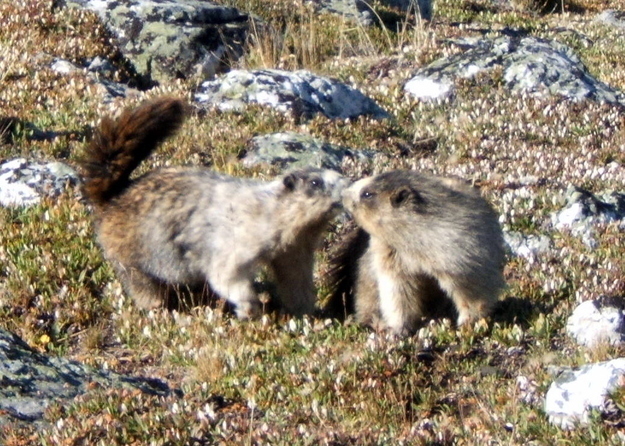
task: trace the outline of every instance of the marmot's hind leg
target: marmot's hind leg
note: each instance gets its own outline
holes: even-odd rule
[[[122,282],[127,293],[131,296],[138,307],[144,309],[153,309],[161,306],[167,303],[170,292],[169,287],[165,284],[149,276],[137,269],[132,267],[126,268],[120,266],[116,268],[118,275]]]

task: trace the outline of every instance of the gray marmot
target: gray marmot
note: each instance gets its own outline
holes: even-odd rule
[[[488,314],[505,285],[503,274],[505,256],[502,232],[495,212],[476,189],[457,179],[432,177],[411,171],[393,171],[357,181],[343,192],[344,207],[350,212],[359,228],[344,240],[331,261],[329,286],[332,291],[326,310],[336,315],[341,309],[355,312],[357,321],[378,328],[388,328],[398,334],[404,334],[415,330],[422,317],[438,307],[444,307],[450,298],[456,310],[458,326]]]
[[[87,149],[83,163],[84,193],[93,205],[99,242],[106,256],[112,263],[126,290],[141,308],[151,308],[166,304],[173,290],[210,290],[234,305],[237,316],[244,319],[258,315],[261,308],[254,282],[262,267],[266,268],[273,278],[279,305],[290,314],[299,315],[312,313],[316,302],[313,275],[314,251],[324,229],[341,208],[341,191],[347,181],[337,173],[329,170],[305,169],[292,171],[273,181],[242,179],[216,173],[205,168],[179,167],[158,169],[136,179],[130,179],[131,173],[163,140],[174,133],[183,122],[187,110],[183,101],[162,97],[125,112],[116,120],[104,119]]]

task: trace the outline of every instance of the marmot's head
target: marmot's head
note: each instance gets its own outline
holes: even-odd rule
[[[440,204],[450,195],[457,193],[443,184],[443,183],[411,171],[391,171],[377,176],[365,178],[354,183],[343,192],[343,202],[345,207],[353,216],[357,224],[370,234],[384,238],[391,233],[396,236],[400,236],[407,231],[414,233],[415,228],[424,229],[433,216],[441,217],[441,212],[445,206]]]
[[[342,192],[348,184],[348,180],[335,171],[312,168],[294,170],[287,173],[282,177],[281,182],[282,191],[281,198],[293,211],[293,218],[306,219],[312,222],[319,220],[328,220],[337,215],[342,206]]]

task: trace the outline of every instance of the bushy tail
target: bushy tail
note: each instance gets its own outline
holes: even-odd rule
[[[155,149],[158,144],[177,131],[185,118],[186,106],[182,100],[171,98],[159,98],[145,103],[134,109],[127,110],[116,120],[104,118],[88,147],[82,163],[83,185],[84,194],[96,206],[104,206],[113,198],[121,193],[129,184],[130,173]]]
[[[350,228],[331,257],[325,282],[330,291],[330,295],[322,311],[325,317],[331,317],[343,320],[350,314],[354,313],[355,305],[354,287],[357,279],[358,269],[358,263],[368,246],[369,240],[369,236],[364,230],[357,228]]]

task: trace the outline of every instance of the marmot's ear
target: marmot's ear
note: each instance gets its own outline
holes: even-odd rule
[[[295,189],[296,185],[296,179],[295,175],[291,173],[291,174],[286,175],[283,179],[283,184],[287,190],[292,191]]]
[[[419,199],[418,193],[412,189],[408,186],[402,186],[397,189],[393,191],[390,197],[390,201],[392,206],[396,208],[416,199]]]

